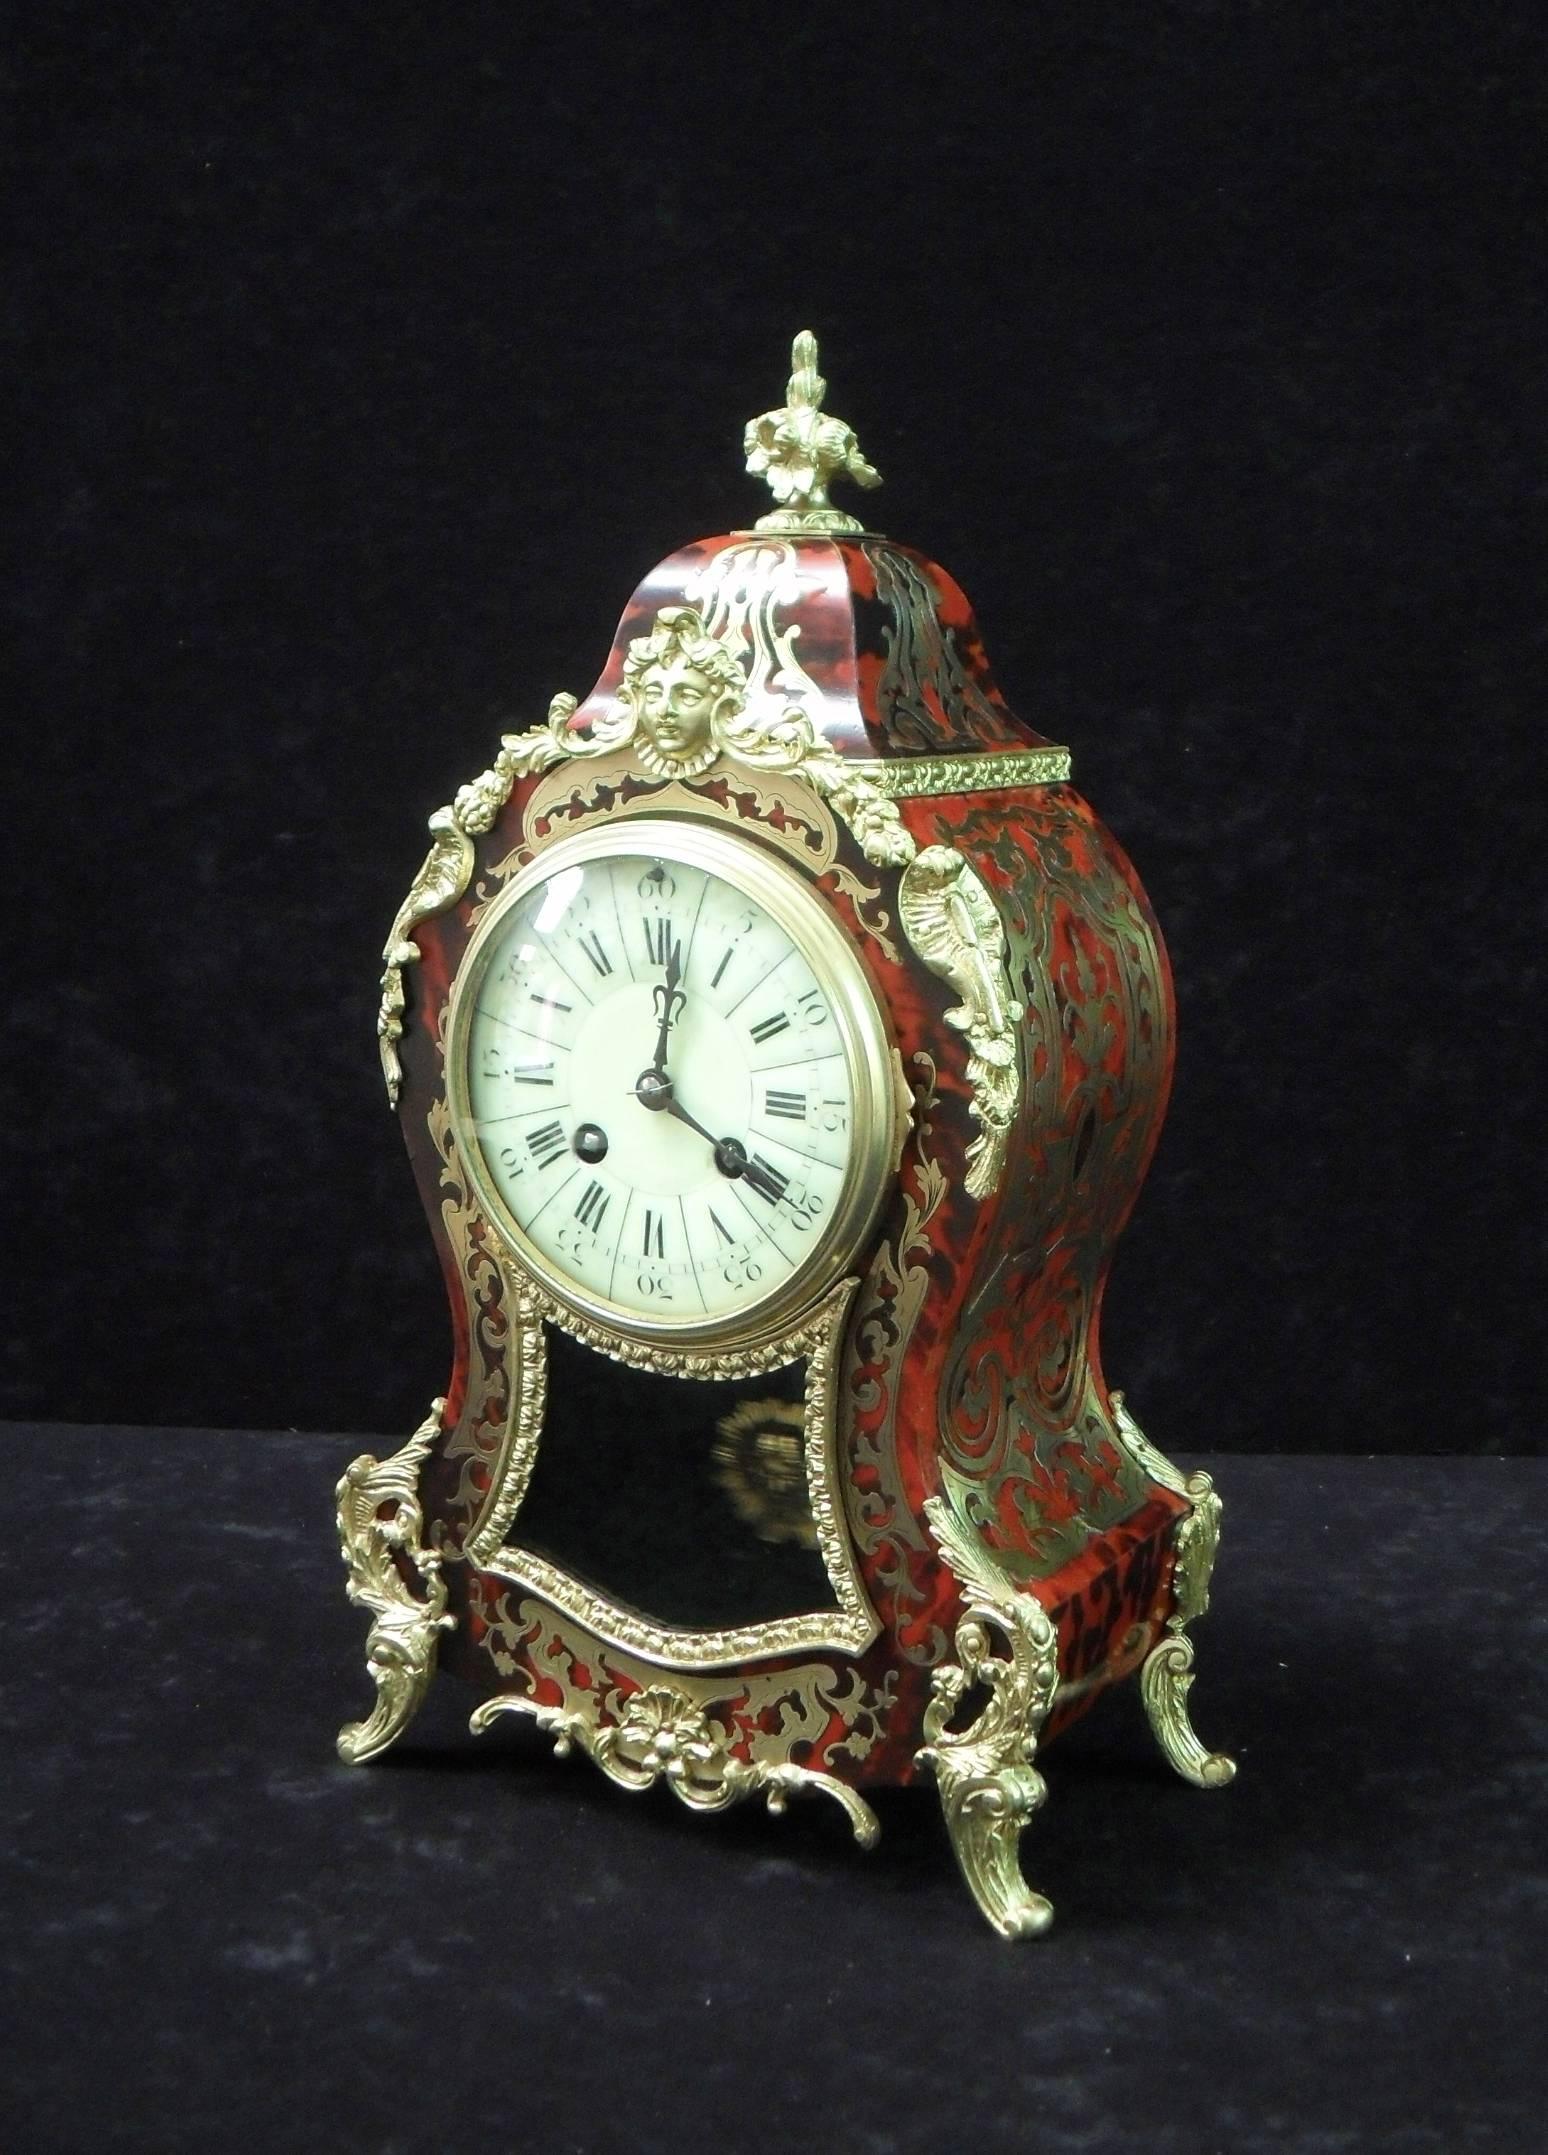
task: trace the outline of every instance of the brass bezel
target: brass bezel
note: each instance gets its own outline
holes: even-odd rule
[[[875,1224],[903,1135],[892,1077],[895,1050],[883,1009],[853,942],[805,880],[747,836],[683,817],[664,815],[623,825],[605,825],[553,840],[513,876],[479,923],[452,983],[446,1021],[446,1085],[453,1132],[474,1196],[496,1235],[517,1262],[557,1304],[557,1322],[568,1312],[585,1327],[599,1327],[649,1348],[754,1348],[786,1333],[846,1271]],[[719,1316],[676,1323],[654,1319],[586,1290],[556,1268],[519,1227],[498,1192],[473,1125],[466,1073],[472,1013],[505,916],[537,885],[570,865],[613,857],[665,858],[719,877],[766,910],[808,959],[827,993],[850,1074],[855,1132],[845,1179],[829,1222],[803,1264],[759,1301]]]

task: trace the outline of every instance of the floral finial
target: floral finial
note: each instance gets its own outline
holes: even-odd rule
[[[759,531],[798,532],[802,531],[857,532],[864,528],[859,519],[831,506],[827,489],[830,479],[841,472],[868,490],[881,484],[881,475],[861,453],[853,428],[821,410],[827,385],[818,371],[818,342],[810,331],[801,331],[794,340],[786,407],[767,412],[747,424],[743,440],[748,472],[766,478],[780,507],[757,520]]]

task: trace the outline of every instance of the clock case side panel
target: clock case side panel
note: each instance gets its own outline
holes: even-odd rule
[[[906,803],[905,815],[919,844],[950,844],[966,856],[993,894],[1007,937],[1011,988],[1021,1003],[1022,1101],[999,1190],[976,1209],[963,1196],[959,1134],[966,1126],[960,1056],[937,1078],[934,1151],[948,1185],[930,1217],[924,1261],[932,1283],[919,1308],[907,1383],[894,1418],[894,1481],[912,1492],[916,1520],[927,1497],[940,1497],[1010,1591],[1033,1593],[1059,1628],[1060,1694],[1048,1734],[1142,1661],[1171,1613],[1172,1542],[1190,1505],[1128,1441],[1102,1372],[1099,1335],[1102,1298],[1118,1238],[1131,1212],[1160,1134],[1173,1068],[1173,993],[1163,940],[1137,877],[1115,841],[1070,786]],[[891,1562],[901,1570],[906,1552],[897,1536]]]
[[[472,1196],[453,1144],[440,1039],[449,989],[467,939],[465,907],[418,923],[415,932],[422,960],[408,972],[406,1021],[399,1049],[402,1077],[398,1111],[413,1172],[446,1287],[452,1331],[452,1363],[441,1411],[441,1433],[419,1471],[427,1540],[437,1550],[455,1552],[483,1509],[515,1404],[510,1363],[511,1327],[507,1287],[492,1239]],[[440,1649],[443,1667],[455,1659],[458,1634],[453,1630]]]

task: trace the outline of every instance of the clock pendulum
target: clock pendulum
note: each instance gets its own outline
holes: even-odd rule
[[[1012,715],[993,682],[966,598],[942,570],[831,505],[830,482],[880,483],[849,428],[826,412],[814,338],[797,337],[786,403],[746,428],[745,459],[778,503],[753,529],[685,546],[654,568],[630,602],[591,696],[562,696],[431,820],[432,846],[387,939],[378,1032],[387,1092],[403,1126],[451,1297],[455,1347],[450,1385],[402,1451],[353,1463],[337,1490],[349,1595],[369,1612],[374,1709],[338,1738],[347,1761],[372,1758],[412,1719],[438,1663],[476,1688],[475,1729],[522,1714],[630,1789],[664,1783],[694,1809],[826,1793],[868,1846],[879,1830],[865,1791],[934,1777],[966,1884],[1003,1936],[1041,1932],[1052,1911],[1021,1875],[1018,1840],[1046,1791],[1034,1755],[1104,1690],[1133,1672],[1162,1751],[1188,1781],[1216,1788],[1235,1770],[1190,1728],[1191,1622],[1205,1609],[1221,1511],[1207,1475],[1182,1476],[1148,1441],[1100,1370],[1097,1317],[1113,1249],[1155,1147],[1172,1071],[1172,991],[1160,933],[1132,868],[1070,783],[1070,756]]]

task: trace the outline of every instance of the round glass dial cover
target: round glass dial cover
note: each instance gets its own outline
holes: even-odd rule
[[[648,1331],[721,1329],[800,1292],[871,1207],[887,1145],[886,1036],[852,945],[795,878],[741,841],[692,828],[590,833],[555,847],[517,880],[465,968],[468,989],[454,1026],[464,1137],[473,1139],[475,1176],[518,1250],[571,1299],[601,1316],[616,1312]]]

